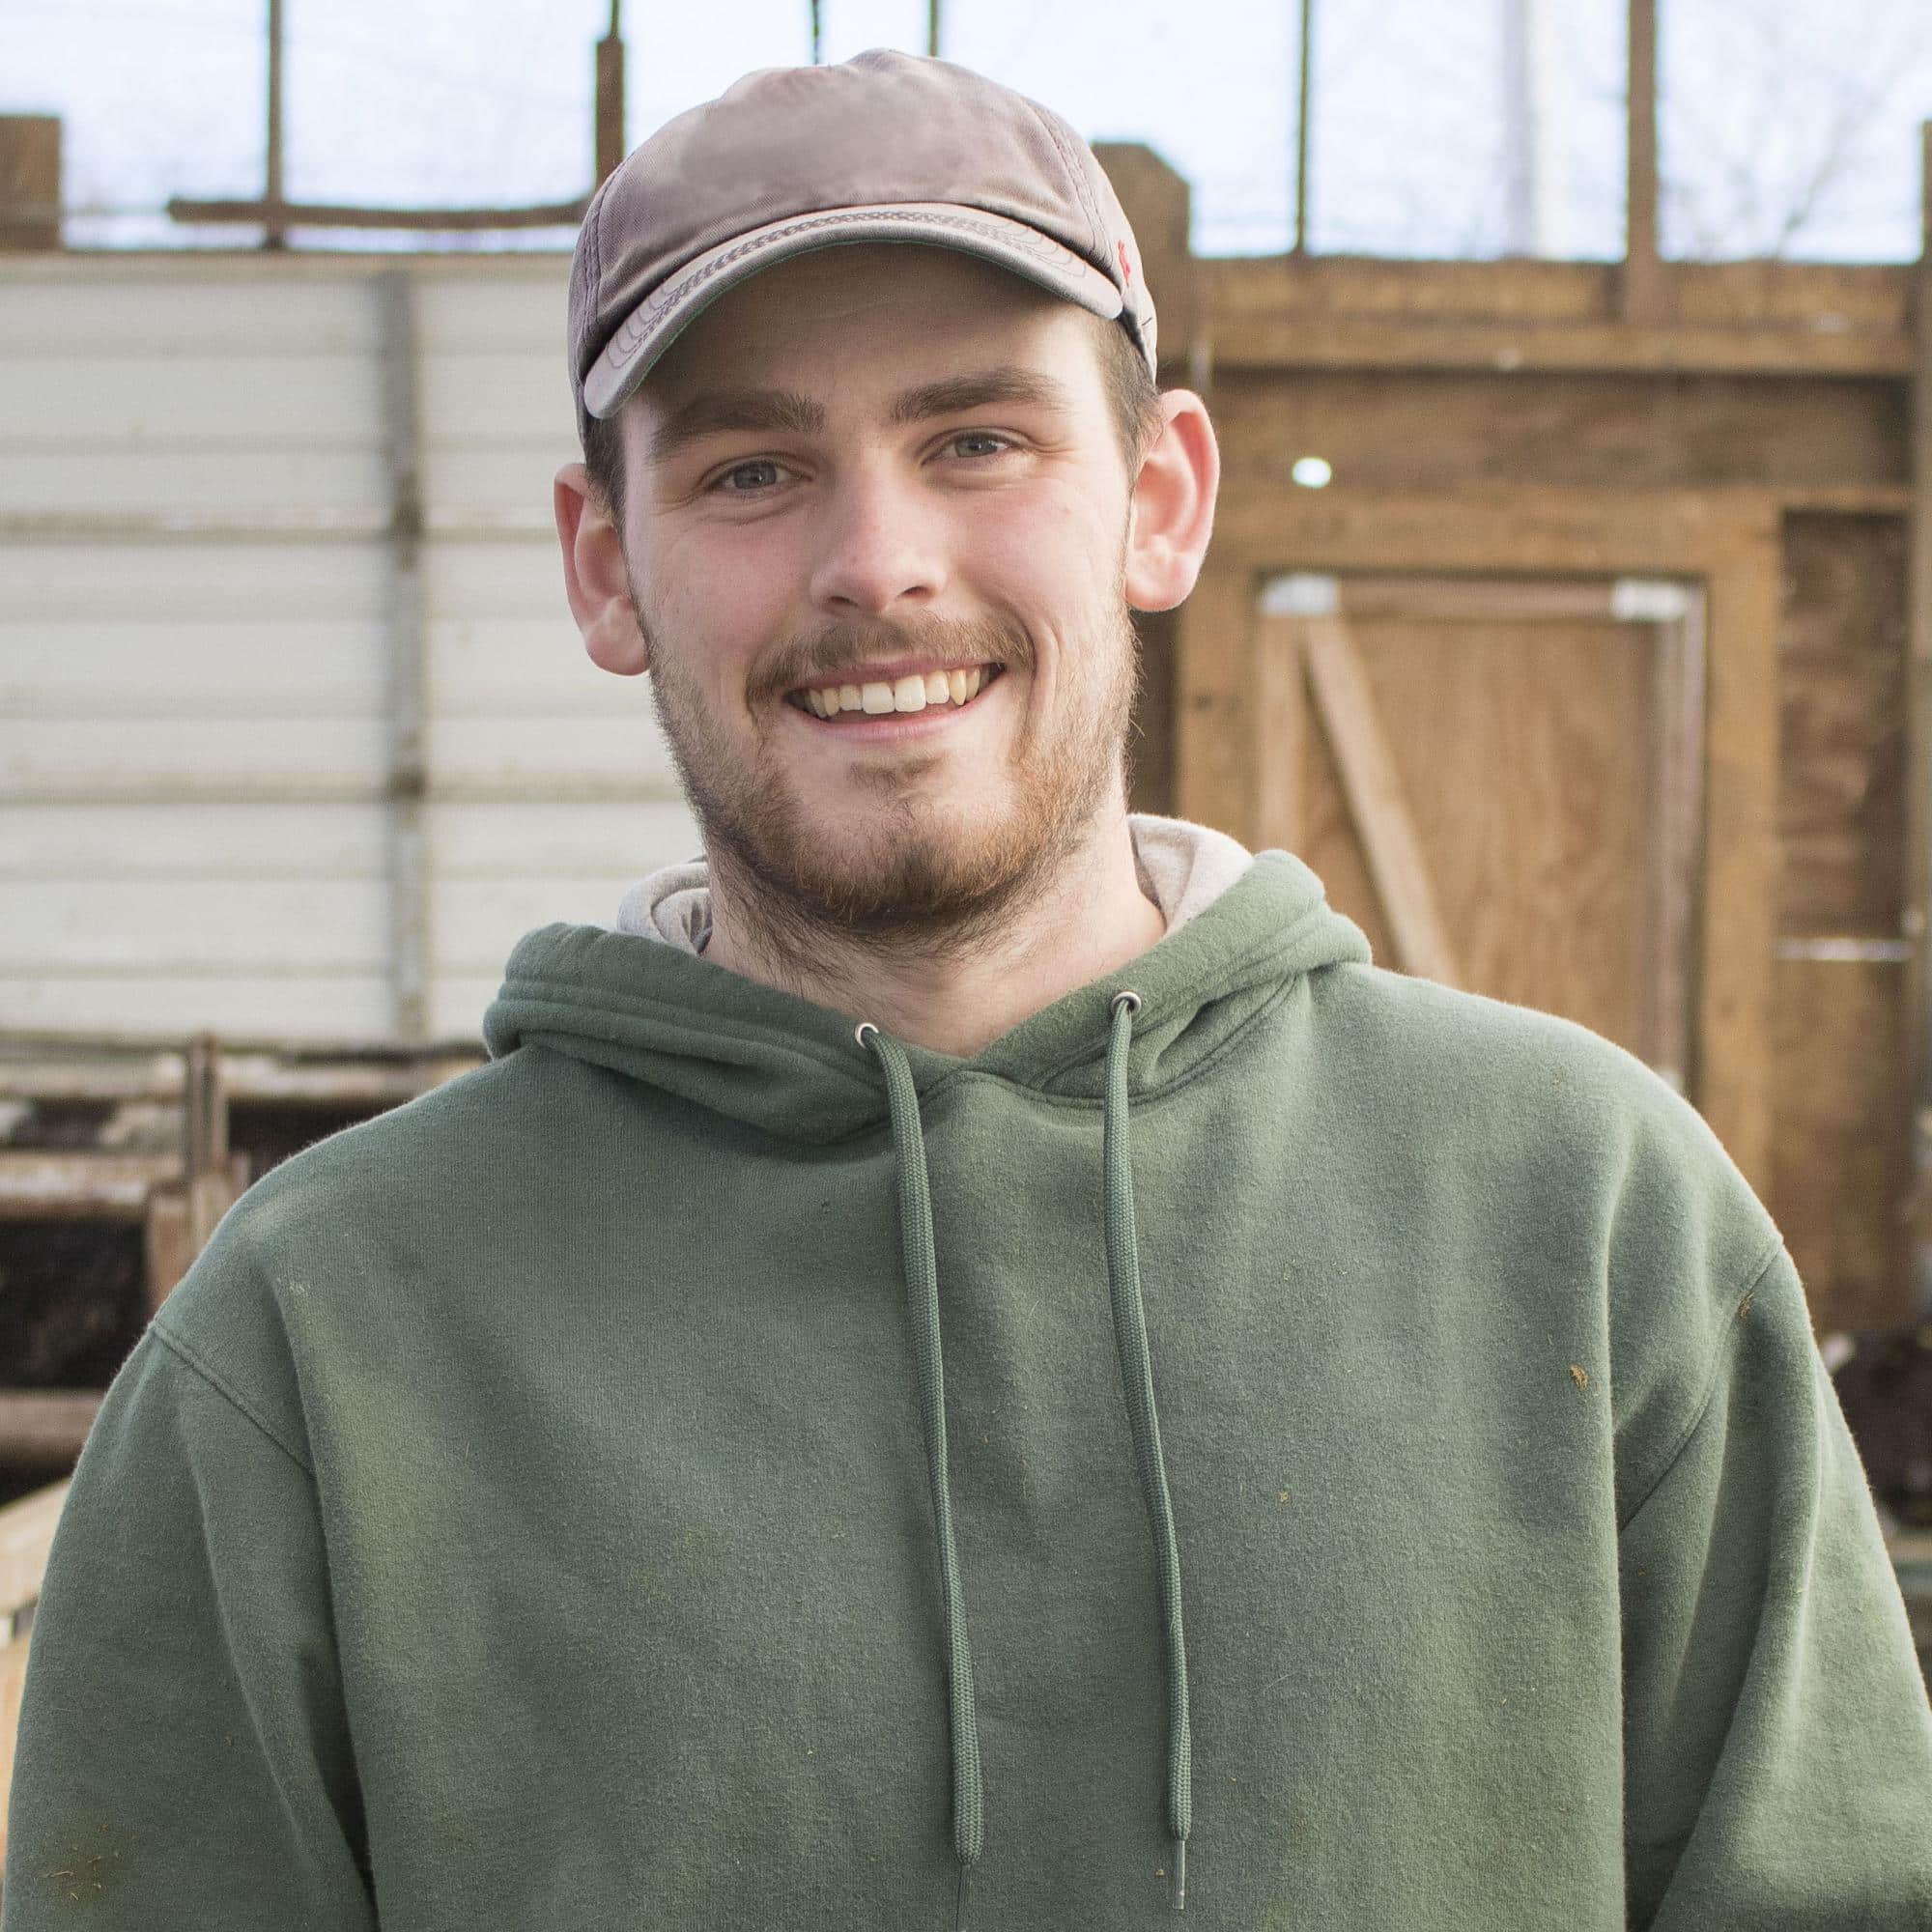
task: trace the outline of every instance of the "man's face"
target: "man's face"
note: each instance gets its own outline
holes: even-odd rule
[[[627,570],[667,736],[711,853],[772,933],[835,930],[956,947],[1026,901],[1122,802],[1122,760],[1136,669],[1122,577],[1130,485],[1100,373],[1094,323],[1084,312],[976,259],[927,247],[865,245],[819,250],[761,273],[721,298],[673,344],[625,410]]]

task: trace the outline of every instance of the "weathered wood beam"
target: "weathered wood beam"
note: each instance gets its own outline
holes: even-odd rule
[[[0,115],[0,252],[50,251],[61,247],[61,119],[55,115]]]
[[[1793,378],[1905,378],[1913,371],[1911,337],[1874,328],[1821,329],[1797,326],[1548,321],[1466,318],[1429,321],[1311,313],[1284,305],[1271,312],[1208,313],[1215,365],[1221,370],[1410,370],[1451,373],[1591,373],[1732,375]]]
[[[60,1151],[0,1151],[0,1220],[98,1220],[140,1222],[153,1188],[182,1177],[182,1163],[178,1155],[129,1154]]]
[[[1932,973],[1926,961],[1928,908],[1932,901],[1932,121],[1921,125],[1921,253],[1916,268],[1914,313],[1915,362],[1911,425],[1914,494],[1910,511],[1906,685],[1908,753],[1907,831],[1900,927],[1911,948],[1905,974],[1903,1034],[1909,1057],[1908,1087],[1914,1112],[1913,1165],[1915,1199],[1909,1210],[1914,1239],[1904,1244],[1907,1278],[1898,1285],[1897,1300],[1904,1321],[1922,1311],[1912,1275],[1919,1242],[1932,1242]]]
[[[73,1462],[78,1457],[104,1395],[100,1390],[29,1390],[0,1389],[0,1464],[49,1464]]]
[[[1343,792],[1388,924],[1399,969],[1453,986],[1462,982],[1454,952],[1440,919],[1401,779],[1378,718],[1365,670],[1345,623],[1333,616],[1290,619],[1301,629],[1309,685],[1332,751]]]
[[[509,208],[450,208],[406,209],[263,200],[172,198],[166,203],[166,213],[179,222],[200,224],[263,224],[274,233],[294,226],[384,230],[469,232],[540,227],[576,227],[587,207],[587,196],[567,202]]]

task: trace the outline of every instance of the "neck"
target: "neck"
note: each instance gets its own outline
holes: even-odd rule
[[[968,1058],[1024,1019],[1080,986],[1119,969],[1165,936],[1165,917],[1141,890],[1126,813],[1114,811],[1054,874],[1024,911],[980,945],[958,951],[905,952],[829,934],[806,955],[795,949],[781,949],[759,923],[753,903],[727,872],[711,866],[711,935],[703,955],[713,963],[832,1009],[851,1013],[905,1039],[946,1054]]]

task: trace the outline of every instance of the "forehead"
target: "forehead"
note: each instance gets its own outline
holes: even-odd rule
[[[1040,378],[1034,400],[1082,413],[1100,405],[1096,336],[1103,324],[1073,304],[992,264],[951,250],[916,244],[864,244],[817,250],[778,265],[729,291],[691,323],[655,364],[627,409],[649,455],[656,432],[707,397],[754,389],[778,389],[820,400],[820,414],[861,411],[885,415],[912,390],[988,369],[1029,372]]]

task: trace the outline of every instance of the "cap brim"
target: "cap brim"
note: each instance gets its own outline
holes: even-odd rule
[[[1007,269],[1107,320],[1118,319],[1125,307],[1121,290],[1105,274],[1038,230],[986,211],[953,204],[895,204],[832,210],[791,217],[751,231],[692,260],[626,318],[586,374],[582,391],[588,414],[603,419],[616,411],[676,336],[724,292],[778,262],[824,247],[876,242],[924,244],[971,254]]]

